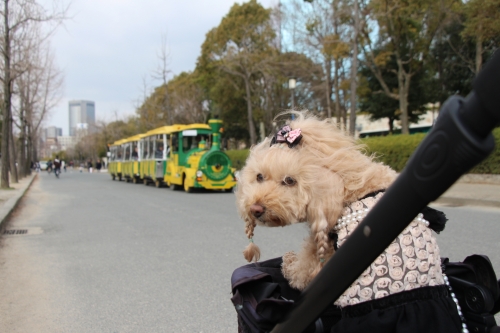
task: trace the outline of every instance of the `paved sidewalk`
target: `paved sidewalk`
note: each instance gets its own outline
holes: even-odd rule
[[[500,184],[493,184],[457,182],[437,200],[434,202],[441,204],[452,206],[475,206],[496,207],[500,208]]]
[[[37,174],[35,172],[30,176],[26,177],[20,180],[19,183],[10,183],[11,189],[4,190],[0,189],[0,231],[3,227],[2,223],[3,224],[7,219],[11,213],[15,208],[20,200],[31,185]]]

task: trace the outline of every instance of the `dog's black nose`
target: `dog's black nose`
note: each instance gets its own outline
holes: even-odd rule
[[[258,204],[254,204],[250,206],[250,212],[251,212],[253,216],[257,217],[257,218],[264,214],[266,208]]]

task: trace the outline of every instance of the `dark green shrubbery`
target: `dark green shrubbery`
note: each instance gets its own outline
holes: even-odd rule
[[[244,149],[240,150],[228,150],[224,152],[227,154],[231,161],[233,167],[239,170],[239,169],[243,168],[244,165],[249,153],[249,149]]]
[[[470,173],[479,174],[500,174],[500,128],[496,128],[493,132],[495,139],[495,149],[491,155],[486,159],[471,170]]]
[[[411,155],[426,135],[422,133],[417,134],[409,135],[394,135],[383,137],[376,137],[361,139],[360,142],[366,146],[366,151],[367,155],[376,155],[376,160],[390,166],[395,170],[399,172],[403,169]]]
[[[408,136],[398,135],[383,137],[366,138],[359,141],[366,145],[368,154],[375,154],[377,160],[390,166],[398,172],[402,171],[408,160],[411,155],[425,137],[425,134],[416,134]],[[496,128],[493,132],[496,143],[496,148],[492,154],[485,160],[472,169],[469,173],[482,174],[500,174],[500,128]]]
[[[422,133],[410,135],[395,135],[383,137],[376,137],[361,139],[360,143],[366,145],[366,153],[370,155],[373,154],[376,156],[376,160],[384,163],[390,166],[398,172],[402,171],[412,153],[413,153],[425,136],[426,135]],[[495,137],[496,147],[493,153],[484,161],[472,169],[469,173],[482,174],[500,174],[500,128],[496,128],[493,132]],[[249,152],[247,148],[244,150],[230,150],[226,151],[232,162],[234,168],[241,169],[244,165]]]

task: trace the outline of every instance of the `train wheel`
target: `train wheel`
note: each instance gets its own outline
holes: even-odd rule
[[[138,182],[138,181],[137,177],[133,177],[132,179],[132,183],[135,184],[139,183]]]
[[[143,183],[143,184],[147,186],[149,182],[148,183],[148,179],[144,178]]]
[[[162,182],[160,180],[156,180],[155,183],[155,187],[157,188],[161,188],[162,186]]]
[[[118,181],[122,181],[122,177],[120,174],[118,177]]]
[[[111,176],[113,181],[115,181],[116,176],[113,174]]]
[[[170,184],[170,188],[172,191],[176,191],[180,189],[181,186],[176,184]]]

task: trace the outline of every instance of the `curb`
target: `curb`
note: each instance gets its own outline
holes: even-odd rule
[[[4,223],[9,217],[13,211],[17,206],[20,200],[21,200],[32,184],[34,180],[37,176],[37,174],[36,173],[31,176],[31,181],[30,179],[23,189],[21,187],[19,193],[8,199],[0,209],[0,231],[3,227]]]
[[[456,181],[459,182],[464,183],[468,183],[487,184],[500,185],[500,175],[496,174],[465,174]]]
[[[437,204],[446,206],[451,207],[472,206],[487,207],[500,208],[500,201],[485,200],[473,199],[468,198],[446,197],[441,197],[429,204]]]

